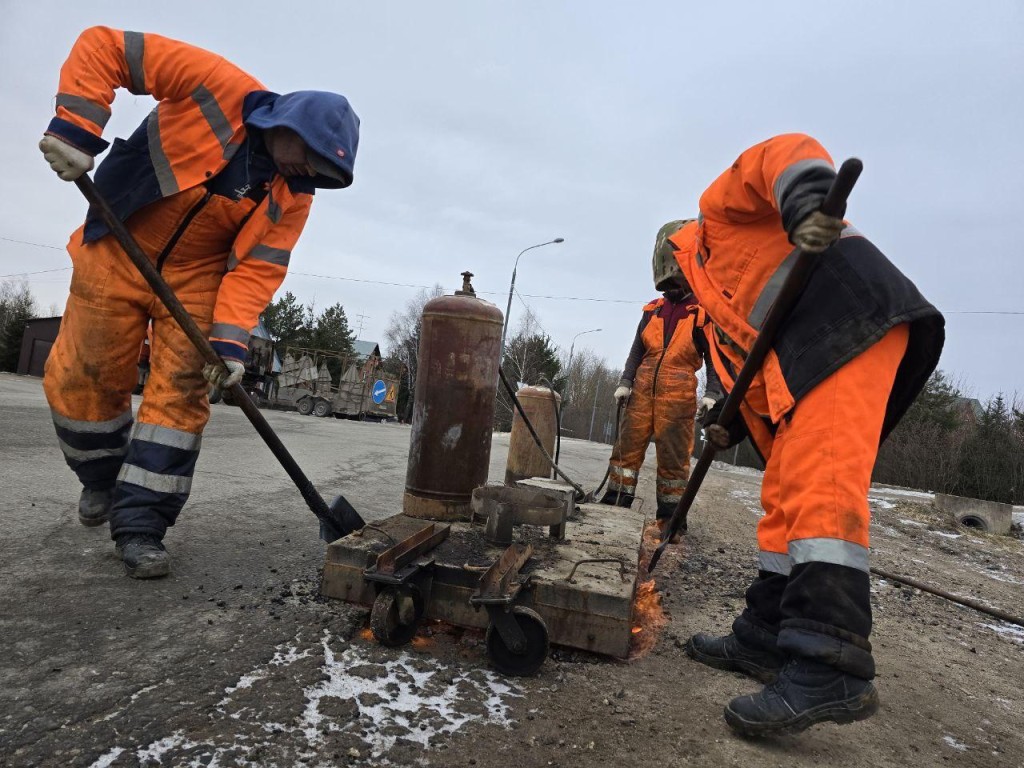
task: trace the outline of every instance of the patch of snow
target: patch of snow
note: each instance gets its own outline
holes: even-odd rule
[[[901,524],[917,527],[926,527],[926,523],[920,521],[909,519],[898,519]]]
[[[91,764],[90,768],[108,768],[125,750],[121,747],[114,747],[106,753],[98,758]]]
[[[1024,528],[1024,506],[1014,506],[1011,513],[1013,523]]]
[[[1007,638],[1016,643],[1024,645],[1024,628],[1007,622],[1000,622],[999,624],[985,623],[979,623],[979,625],[992,630],[998,634]]]
[[[301,659],[306,658],[311,655],[311,649],[307,648],[300,653],[294,644],[288,645],[286,650],[282,651],[287,644],[282,643],[275,648],[275,654],[266,664],[239,678],[236,684],[225,689],[225,697],[216,706],[217,710],[222,710],[223,706],[230,700],[230,696],[237,691],[249,688],[256,682],[267,678],[269,674],[269,667],[276,666],[288,666]]]
[[[905,488],[874,485],[871,485],[871,492],[876,495],[894,497],[910,498],[930,501],[934,501],[934,494],[929,492]]]
[[[713,461],[711,465],[712,469],[733,474],[737,474],[760,477],[764,474],[762,470],[748,467],[737,466],[721,461]]]
[[[945,538],[954,539],[962,538],[963,534],[951,533],[939,531],[928,531],[928,533]]]
[[[330,647],[328,633],[324,634],[323,643],[326,679],[304,691],[308,702],[299,727],[310,746],[322,742],[324,730],[344,732],[359,722],[363,730],[361,738],[369,747],[374,757],[379,757],[393,746],[398,737],[387,732],[392,725],[406,730],[402,737],[428,748],[434,736],[455,732],[471,721],[485,719],[489,722],[504,726],[510,724],[509,708],[505,701],[508,696],[521,696],[520,692],[489,671],[480,670],[458,671],[433,694],[423,690],[429,681],[447,668],[428,657],[414,657],[405,652],[380,664],[371,660],[359,646],[350,646],[337,656]],[[319,711],[320,702],[325,696],[354,701],[358,705],[359,715],[348,723],[340,724],[328,720]],[[459,711],[455,704],[466,695],[467,689],[483,697],[486,716]],[[355,666],[372,663],[384,667],[383,675],[373,679],[349,675],[347,670]],[[378,694],[390,686],[398,690],[379,703],[364,704],[358,699],[365,694]],[[434,668],[420,672],[424,663]]]
[[[943,739],[948,746],[960,752],[965,752],[969,749],[967,745],[959,741],[949,734],[943,736]]]

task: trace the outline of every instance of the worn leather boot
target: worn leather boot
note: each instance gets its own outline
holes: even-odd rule
[[[733,634],[722,637],[702,633],[693,636],[686,642],[685,651],[690,657],[699,662],[717,669],[741,672],[759,681],[767,683],[774,681],[783,666],[783,656],[779,653],[744,644]]]
[[[113,493],[113,488],[101,490],[95,490],[83,489],[80,498],[78,508],[78,516],[81,524],[88,527],[94,527],[106,523],[109,519]]]
[[[117,537],[115,545],[117,553],[121,556],[126,574],[131,578],[142,579],[156,578],[166,576],[170,569],[170,558],[160,539],[156,535],[130,533]]]
[[[760,736],[799,732],[816,723],[829,722],[844,724],[865,719],[876,713],[879,705],[877,691],[870,681],[817,662],[793,657],[787,662],[775,681],[756,694],[734,698],[725,708],[724,715],[729,726],[743,735]]]

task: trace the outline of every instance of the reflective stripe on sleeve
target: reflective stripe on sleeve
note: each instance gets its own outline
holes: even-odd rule
[[[129,89],[133,94],[140,95],[148,94],[145,84],[144,55],[144,35],[138,32],[124,31],[125,58],[131,83]]]
[[[170,494],[189,493],[191,488],[192,476],[181,476],[156,473],[131,464],[123,464],[118,477],[118,482],[131,484],[161,493]]]
[[[149,153],[163,197],[167,197],[179,191],[177,182],[161,142],[158,115],[158,108],[153,108],[147,119],[147,133]]]
[[[233,341],[243,345],[247,345],[250,337],[250,333],[244,329],[235,325],[224,323],[214,323],[211,328],[209,335],[210,338]]]
[[[162,426],[138,422],[135,426],[132,438],[183,450],[192,451],[200,451],[201,443],[201,435]]]
[[[799,253],[799,249],[794,249],[779,266],[764,285],[747,318],[749,325],[756,330],[760,329],[771,307],[774,303],[785,282],[796,263],[796,259]]]
[[[758,562],[760,570],[786,575],[790,574],[792,568],[793,562],[790,556],[785,553],[780,553],[761,550],[758,557]]]
[[[279,223],[282,217],[283,213],[281,206],[274,200],[272,193],[268,193],[266,214],[273,224]]]
[[[251,251],[249,256],[254,259],[281,266],[288,266],[290,259],[290,251],[282,249],[270,247],[262,244],[257,244]]]
[[[82,97],[65,93],[58,93],[56,97],[56,107],[61,107],[74,114],[90,121],[102,128],[106,125],[111,115],[110,109]]]
[[[858,544],[834,538],[809,538],[789,541],[788,549],[794,565],[810,562],[826,562],[846,566],[867,572],[869,571],[869,552],[868,548]]]
[[[786,196],[797,178],[810,170],[817,168],[827,169],[834,173],[834,166],[829,162],[820,158],[810,158],[795,162],[789,166],[777,177],[773,186],[773,192],[776,209],[781,210]]]
[[[234,132],[227,118],[220,107],[214,95],[206,87],[201,85],[192,92],[191,97],[199,107],[201,112],[221,145],[225,158],[228,158],[228,148]]]

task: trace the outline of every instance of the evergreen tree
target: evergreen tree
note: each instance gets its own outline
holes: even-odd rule
[[[8,281],[0,284],[0,370],[13,372],[17,370],[26,321],[37,316],[35,301],[26,282]]]

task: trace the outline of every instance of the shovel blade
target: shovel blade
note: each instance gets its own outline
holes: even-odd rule
[[[329,506],[329,520],[321,519],[320,532],[320,538],[326,542],[330,543],[364,527],[365,522],[355,509],[344,496],[338,495]]]

